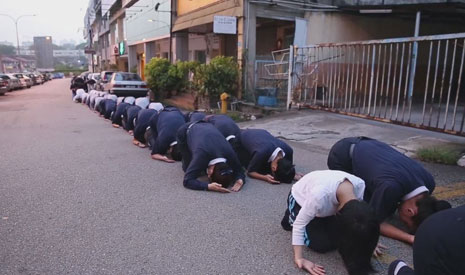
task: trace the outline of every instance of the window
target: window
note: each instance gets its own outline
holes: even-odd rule
[[[138,74],[132,73],[127,73],[121,74],[123,73],[119,73],[115,75],[115,81],[141,81],[141,79]]]
[[[205,51],[195,51],[195,60],[199,61],[201,63],[206,63],[206,55]]]

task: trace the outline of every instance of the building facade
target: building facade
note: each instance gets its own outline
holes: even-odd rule
[[[444,0],[424,1],[405,0],[395,1],[301,0],[163,0],[158,1],[146,0],[92,0],[96,20],[90,26],[93,30],[97,59],[100,69],[107,68],[112,64],[114,69],[137,72],[143,77],[145,65],[154,57],[163,57],[175,62],[179,60],[196,60],[202,63],[207,63],[216,56],[221,55],[234,57],[242,69],[241,90],[239,96],[246,100],[256,102],[260,87],[267,86],[286,88],[279,79],[267,77],[264,65],[277,61],[283,56],[273,56],[273,52],[295,46],[324,43],[403,37],[410,37],[414,35],[416,14],[419,10],[422,15],[419,35],[465,32],[463,12],[465,0],[448,1]]]
[[[40,71],[53,71],[54,66],[53,53],[53,48],[52,37],[50,36],[45,36],[41,37],[35,37],[33,38],[34,44],[34,48],[35,52],[37,69]]]
[[[136,72],[145,80],[145,66],[152,58],[156,57],[169,59],[172,58],[171,50],[172,44],[170,41],[171,17],[171,1],[166,1],[155,2],[151,0],[142,0],[138,1],[129,1],[126,7],[127,15],[125,22],[126,28],[126,40],[128,47],[129,71]]]

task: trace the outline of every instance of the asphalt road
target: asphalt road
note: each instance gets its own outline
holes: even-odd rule
[[[122,130],[111,127],[110,123],[99,117],[84,106],[72,102],[69,88],[69,80],[57,80],[26,90],[12,92],[0,98],[0,217],[0,274],[304,274],[293,265],[290,233],[281,229],[280,222],[286,206],[286,198],[291,186],[285,184],[277,186],[249,179],[240,193],[226,194],[187,190],[182,185],[183,174],[180,163],[170,164],[151,160],[148,149],[141,149],[133,145],[130,136]],[[325,168],[326,152],[296,142],[294,146],[296,167],[302,172]],[[389,247],[388,254],[384,259],[372,261],[379,274],[385,274],[388,260],[395,257],[404,257],[411,263],[411,248],[405,244],[383,239]],[[313,261],[324,265],[328,274],[346,274],[338,253],[319,254],[306,250],[306,256]]]

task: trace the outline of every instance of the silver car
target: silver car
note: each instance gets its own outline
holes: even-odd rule
[[[87,76],[88,80],[87,83],[88,87],[88,91],[94,90],[98,90],[98,86],[99,88],[101,78],[100,77],[100,73],[92,73]]]
[[[19,73],[15,73],[17,74],[13,74],[14,76],[20,80],[23,88],[30,88],[33,84],[32,80],[27,76],[25,74]]]
[[[6,80],[0,79],[0,95],[4,95],[5,93],[9,91],[8,88],[8,81]]]
[[[147,96],[148,90],[146,82],[142,81],[138,74],[134,73],[122,72],[115,72],[109,82],[104,86],[104,90],[110,92],[108,93],[114,94],[118,96],[133,96],[138,97]]]
[[[0,77],[3,80],[7,80],[8,82],[8,90],[10,91],[14,90],[19,89],[22,87],[20,80],[15,77],[14,75],[10,74],[1,74]]]

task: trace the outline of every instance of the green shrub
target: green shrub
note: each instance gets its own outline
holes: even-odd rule
[[[172,65],[169,70],[168,73],[172,81],[172,85],[171,90],[175,90],[179,92],[183,92],[187,90],[191,83],[190,84],[189,74],[194,72],[199,65],[198,61],[179,61]]]
[[[200,64],[195,71],[194,78],[194,83],[198,91],[200,96],[207,96],[214,99],[218,99],[219,95],[224,92],[234,95],[237,95],[237,88],[239,73],[238,65],[232,57],[217,56],[208,64]]]
[[[152,58],[149,63],[146,64],[145,70],[145,74],[148,86],[154,93],[157,100],[162,100],[165,98],[167,91],[170,91],[172,86],[173,86],[173,82],[172,78],[169,73],[170,69],[172,66],[168,59],[162,58]]]
[[[441,163],[441,164],[456,165],[457,162],[460,157],[460,152],[454,151],[454,150],[442,147],[433,147],[431,148],[421,148],[417,150],[416,155],[419,159],[426,162]]]
[[[157,99],[162,100],[171,96],[171,92],[173,91],[184,92],[190,84],[188,75],[195,70],[199,63],[195,61],[179,61],[175,64],[171,64],[168,59],[160,58],[152,58],[146,66],[145,71],[148,86],[154,92]]]

